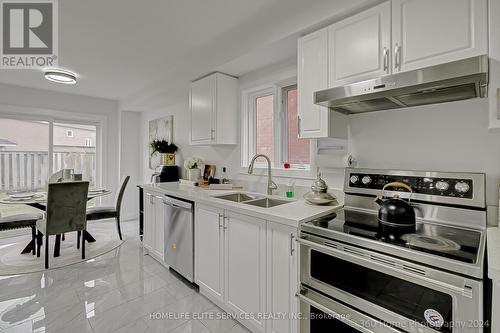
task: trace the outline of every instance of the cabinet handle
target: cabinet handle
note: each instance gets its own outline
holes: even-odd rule
[[[290,234],[290,254],[292,257],[295,250],[293,245],[295,236],[293,235],[295,234]]]
[[[228,228],[226,221],[226,220],[230,218],[226,216],[223,216],[223,229],[225,230],[229,229]]]
[[[298,134],[298,138],[300,138],[301,132],[301,119],[299,115],[297,118]]]
[[[394,50],[395,54],[395,67],[396,69],[401,70],[401,48],[397,43]]]
[[[215,136],[215,129],[211,129],[211,136],[210,137],[212,141],[214,140]]]
[[[219,213],[218,216],[219,214],[219,229],[222,229],[223,226],[222,225],[221,218],[222,220],[222,214]]]
[[[384,47],[383,50],[383,70],[388,73],[389,71],[389,49],[386,47]]]

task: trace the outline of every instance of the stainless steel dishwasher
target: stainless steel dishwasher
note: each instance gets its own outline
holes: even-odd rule
[[[193,203],[168,196],[163,199],[165,210],[165,261],[169,267],[191,282],[194,282],[194,234]]]

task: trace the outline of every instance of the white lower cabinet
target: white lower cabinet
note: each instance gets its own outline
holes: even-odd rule
[[[222,223],[223,211],[209,206],[197,205],[195,212],[195,282],[199,285],[201,289],[210,294],[211,297],[220,302],[223,302],[223,234]]]
[[[149,254],[162,261],[164,260],[164,210],[163,197],[160,195],[153,192],[145,192],[144,201],[144,220],[143,241],[143,245]]]
[[[265,313],[266,306],[265,302],[266,288],[266,221],[248,216],[226,211],[224,227],[225,231],[224,235],[225,239],[225,285],[224,303],[235,313],[239,315],[246,314],[254,314],[257,315],[247,321],[261,332],[265,331],[265,322],[263,316],[259,317],[257,314]]]
[[[200,292],[205,295],[225,310],[234,315],[241,323],[254,332],[268,332],[285,333],[298,332],[297,321],[292,319],[298,308],[295,295],[298,281],[297,256],[294,240],[298,229],[235,212],[198,204],[195,213],[195,281],[200,287]]]
[[[298,289],[298,272],[296,247],[295,238],[297,234],[297,229],[276,223],[268,222],[267,235],[267,296],[268,312],[275,315],[275,319],[269,321],[267,332],[274,333],[279,333],[298,332],[298,320],[292,317],[298,313],[298,301],[295,295]]]

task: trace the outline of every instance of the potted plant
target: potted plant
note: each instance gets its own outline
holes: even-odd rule
[[[174,144],[163,139],[161,140],[153,140],[150,144],[151,151],[151,155],[158,153],[160,154],[160,164],[170,166],[175,164],[175,152],[177,151],[178,147]]]
[[[197,181],[201,176],[201,166],[203,165],[203,161],[201,159],[192,157],[194,158],[185,160],[184,162],[184,166],[187,171],[188,179],[191,181]]]

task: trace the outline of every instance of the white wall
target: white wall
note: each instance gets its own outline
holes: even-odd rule
[[[498,191],[500,179],[500,130],[488,130],[488,99],[474,99],[465,101],[410,108],[402,110],[387,111],[355,115],[350,117],[350,146],[359,163],[360,167],[438,171],[477,172],[486,172],[486,199],[488,205],[498,206]]]
[[[355,115],[350,116],[350,127],[349,148],[358,161],[357,167],[389,169],[471,172],[486,172],[487,185],[486,198],[491,211],[496,211],[498,204],[498,189],[500,181],[500,130],[488,130],[488,99],[475,99],[466,101]],[[179,165],[182,165],[182,157],[198,156],[210,163],[229,167],[230,175],[246,181],[250,180],[264,182],[264,177],[245,176],[237,173],[240,171],[240,147],[229,146],[225,147],[200,147],[188,145],[189,116],[187,91],[179,102],[163,109],[142,113],[143,169],[143,181],[149,181],[150,173],[147,167],[147,124],[149,120],[172,114],[174,118],[174,141],[180,148]],[[240,90],[256,87],[274,79],[281,79],[296,75],[296,64],[288,62],[246,74],[240,78]],[[330,187],[340,189],[343,185],[343,169],[323,169],[323,174]],[[308,186],[312,181],[305,179],[296,180],[297,185]],[[275,179],[282,183],[286,183],[287,179]]]
[[[138,191],[136,185],[141,184],[141,149],[141,131],[140,133],[141,115],[139,112],[127,111],[119,111],[120,125],[120,155],[119,159],[120,181],[126,176],[130,177],[122,202],[122,220],[137,219],[139,210],[138,205]]]
[[[161,109],[142,113],[141,117],[142,167],[142,180],[147,183],[150,182],[150,178],[153,171],[149,169],[148,164],[149,159],[148,142],[148,126],[149,120],[160,118],[173,114],[173,141],[179,148],[176,157],[176,162],[180,167],[182,172],[186,172],[182,166],[184,159],[195,156],[201,158],[205,163],[217,165],[218,173],[224,165],[228,168],[228,172],[230,175],[237,170],[233,167],[239,164],[239,149],[237,145],[214,146],[189,146],[189,139],[190,118],[188,104],[188,91],[180,97],[180,101]]]
[[[119,127],[117,102],[112,100],[96,98],[73,94],[55,92],[51,91],[10,85],[0,84],[0,116],[3,114],[42,116],[79,120],[99,120],[103,122],[102,169],[102,178],[104,181],[102,185],[115,191],[117,186],[119,176],[117,171],[119,166],[118,159],[118,150],[119,140],[118,131]],[[102,200],[106,203],[113,203],[113,196],[107,196]]]
[[[182,167],[184,159],[195,156],[200,158],[209,164],[213,164],[217,165],[217,175],[223,166],[228,167],[229,178],[242,178],[253,181],[264,181],[264,177],[251,176],[245,177],[239,173],[241,161],[240,160],[241,152],[240,145],[210,146],[189,146],[189,138],[190,118],[188,100],[189,94],[187,87],[184,93],[178,95],[177,101],[160,109],[144,112],[142,112],[141,122],[142,150],[142,178],[144,182],[150,182],[150,177],[153,171],[149,169],[148,164],[149,153],[147,145],[148,141],[148,121],[170,115],[174,115],[174,142],[179,148],[176,158],[177,165],[181,166],[182,173],[186,171]],[[295,58],[287,61],[246,74],[239,78],[240,92],[247,89],[259,86],[266,83],[281,80],[295,76],[297,72]],[[240,106],[235,112],[240,112]]]

